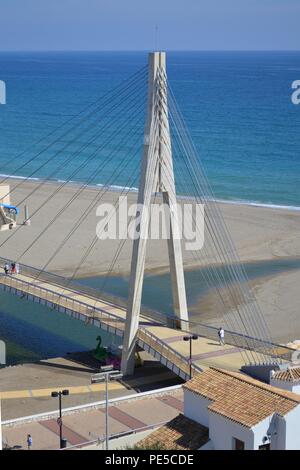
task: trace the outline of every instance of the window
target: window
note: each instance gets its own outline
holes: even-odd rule
[[[233,438],[233,450],[245,450],[245,442],[240,440],[236,438]]]
[[[270,443],[265,443],[267,444],[260,445],[258,449],[261,450],[270,450]]]

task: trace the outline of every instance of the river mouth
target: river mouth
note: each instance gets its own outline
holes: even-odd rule
[[[82,322],[71,318],[47,307],[30,302],[8,293],[0,291],[1,308],[0,313],[0,339],[6,343],[7,353],[7,365],[12,365],[60,356],[64,356],[69,352],[93,350],[97,344],[96,338],[99,334],[99,329],[90,325],[86,325]],[[172,316],[172,299],[170,278],[169,274],[153,274],[145,276],[142,301],[145,307]],[[300,258],[283,258],[279,259],[247,263],[243,265],[249,280],[253,281],[300,269]],[[120,276],[110,276],[109,278],[97,277],[78,279],[77,283],[100,290],[104,289],[105,294],[126,299],[128,290],[128,277]],[[188,305],[191,310],[191,318],[194,318],[193,308],[201,298],[209,294],[211,288],[203,281],[208,267],[186,271],[185,275],[187,290]],[[215,282],[215,286],[221,289],[225,286],[219,279],[226,278],[224,267],[220,266],[215,268],[220,275]],[[114,338],[101,330],[100,334],[103,340],[103,344],[118,344],[119,339]],[[197,322],[201,321],[201,318],[197,317]]]
[[[145,276],[143,289],[142,302],[145,307],[169,315],[173,315],[171,284],[169,272],[162,274],[150,274]],[[300,270],[300,257],[298,258],[283,258],[272,260],[265,260],[241,264],[249,281],[254,281],[263,278],[277,275],[296,270]],[[210,268],[206,267],[202,268],[193,269],[185,271],[185,277],[188,307],[193,308],[200,298],[207,295],[212,289],[207,280]],[[123,299],[127,299],[128,291],[129,276],[113,276],[107,277],[103,276],[99,277],[90,277],[78,279],[77,282]],[[215,267],[214,287],[221,289],[225,287],[227,283],[234,283],[234,281],[228,273],[228,269],[221,265]]]

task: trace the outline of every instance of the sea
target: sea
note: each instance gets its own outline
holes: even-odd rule
[[[300,106],[292,103],[292,83],[300,78],[300,52],[182,52],[170,51],[167,55],[167,69],[169,82],[213,191],[215,198],[235,204],[240,203],[300,210]],[[82,110],[106,96],[112,90],[143,69],[147,63],[147,52],[0,52],[0,79],[6,83],[6,105],[0,105],[0,180],[12,177],[40,179],[49,178],[65,181],[70,179],[70,172],[75,166],[61,165],[60,171],[56,172],[57,162],[45,148],[54,134]],[[45,310],[39,315],[32,306],[27,308],[29,313],[19,318],[22,309],[17,301],[0,292],[0,338],[8,343],[8,364],[37,359],[95,346],[97,332],[84,327],[87,334],[76,334],[78,326],[74,326],[74,336],[69,334],[69,318],[58,336],[53,313]],[[134,167],[138,167],[141,154],[132,152],[128,142],[127,152],[131,154],[131,164],[124,167],[114,180],[114,186],[125,187]],[[85,172],[74,173],[73,182],[84,181],[88,173],[94,173],[93,184],[105,184],[107,173],[96,171],[97,159],[93,159]],[[123,126],[123,135],[130,134],[129,109],[114,115],[114,126]],[[153,306],[166,311],[169,307],[169,300],[161,296],[163,304]],[[142,108],[137,127],[142,137],[144,116]],[[87,156],[85,152],[77,152],[76,166]],[[151,283],[145,297],[151,305]],[[30,163],[26,163],[42,150],[41,156]],[[116,293],[123,288],[121,279]],[[55,145],[61,145],[67,138],[62,139]],[[44,323],[37,320],[44,317]]]

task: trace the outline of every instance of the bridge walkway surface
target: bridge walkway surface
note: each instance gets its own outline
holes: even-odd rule
[[[245,355],[251,354],[251,349],[255,347],[256,355],[263,362],[265,358],[264,354],[259,352],[260,345],[253,338],[243,343],[245,338],[236,334],[227,334],[231,344],[220,346],[215,328],[189,323],[185,331],[175,328],[176,324],[174,319],[170,328],[170,318],[164,317],[164,322],[158,315],[156,319],[142,314],[136,342],[140,347],[167,367],[184,380],[188,379],[190,375],[189,356],[189,342],[182,339],[189,330],[197,333],[198,337],[197,341],[193,341],[192,348],[192,366],[195,371],[200,371],[211,366],[219,367],[231,370],[239,370],[245,363]],[[0,287],[24,299],[39,303],[116,335],[122,337],[124,332],[126,317],[126,308],[100,298],[89,293],[79,291],[74,289],[74,284],[70,287],[54,282],[36,278],[31,275],[22,273],[17,275],[0,275]],[[284,346],[271,344],[273,354],[288,360],[289,349]],[[236,338],[240,339],[241,347],[237,346]]]

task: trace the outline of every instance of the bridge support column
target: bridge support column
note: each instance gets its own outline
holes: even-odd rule
[[[149,53],[148,110],[145,131],[142,165],[138,197],[139,219],[137,223],[139,227],[139,237],[134,240],[132,256],[125,329],[122,356],[121,368],[124,375],[131,375],[134,371],[136,343],[139,321],[145,265],[146,247],[149,228],[149,216],[151,208],[151,196],[156,191],[162,193],[163,201],[169,208],[168,220],[169,224],[168,251],[172,288],[174,312],[178,320],[178,325],[182,327],[184,323],[188,321],[188,317],[180,233],[174,177],[167,104],[166,61],[166,55],[162,52]]]

